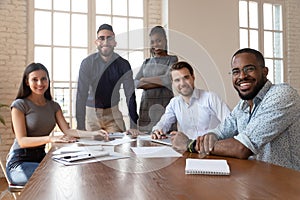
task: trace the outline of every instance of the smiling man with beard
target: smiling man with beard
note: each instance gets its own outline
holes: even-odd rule
[[[130,127],[135,129],[138,117],[136,109],[135,90],[132,70],[129,62],[113,51],[117,44],[112,26],[107,24],[102,24],[97,31],[97,38],[95,41],[98,51],[90,55],[82,61],[79,72],[76,106],[76,110],[77,128],[82,130],[86,129],[91,131],[103,129],[107,132],[121,132],[125,131],[125,126],[123,116],[118,107],[120,99],[120,95],[119,91],[122,83],[123,86],[130,117]]]
[[[273,84],[267,79],[268,71],[262,54],[258,51],[249,48],[245,48],[237,51],[233,56],[231,62],[231,66],[232,82],[241,99],[237,106],[233,110],[229,116],[216,129],[208,131],[204,136],[199,136],[195,141],[188,141],[184,134],[177,134],[173,140],[173,146],[178,149],[183,150],[188,148],[189,151],[207,155],[211,154],[216,155],[234,157],[242,159],[255,159],[298,170],[300,170],[300,152],[299,150],[300,136],[299,132],[300,128],[300,100],[298,92],[287,84]]]

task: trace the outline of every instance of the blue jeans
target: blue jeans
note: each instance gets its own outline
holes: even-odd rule
[[[12,184],[17,185],[25,185],[34,172],[37,167],[44,157],[45,155],[44,147],[42,148],[38,147],[40,148],[26,148],[13,150],[10,154],[7,161],[6,168],[6,172],[9,180]]]

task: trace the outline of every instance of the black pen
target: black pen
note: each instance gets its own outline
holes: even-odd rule
[[[84,156],[88,155],[86,156],[91,156],[91,154],[82,154],[84,155],[79,155],[69,156],[65,156],[62,158],[67,159],[76,158],[77,157],[85,155]]]

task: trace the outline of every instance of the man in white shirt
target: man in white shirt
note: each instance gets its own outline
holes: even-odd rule
[[[203,135],[208,130],[217,126],[230,112],[228,107],[215,93],[199,89],[194,87],[195,78],[193,69],[189,63],[185,62],[178,62],[173,64],[170,70],[173,86],[180,95],[172,98],[159,122],[153,127],[151,137],[154,139],[161,139],[166,137],[166,133],[170,131],[171,125],[177,121],[178,131],[183,132],[191,139],[195,139],[199,136]]]

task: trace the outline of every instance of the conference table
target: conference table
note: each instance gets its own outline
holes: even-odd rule
[[[186,158],[200,158],[200,154],[184,152],[182,157],[165,158],[142,158],[138,157],[132,152],[131,147],[152,146],[160,145],[149,141],[137,140],[135,141],[115,146],[114,150],[130,157],[121,159],[68,166],[64,165],[55,161],[51,157],[51,152],[60,147],[69,144],[54,144],[49,152],[40,164],[27,184],[18,199],[23,200],[53,200],[58,199],[85,200],[108,199],[137,199],[141,200],[154,199],[177,199],[181,200],[196,199],[220,199],[224,200],[228,199],[232,200],[237,199],[300,199],[300,172],[290,169],[254,160],[244,160],[226,157],[210,156],[205,157],[205,159],[226,159],[230,167],[231,175],[185,175],[185,162]]]

